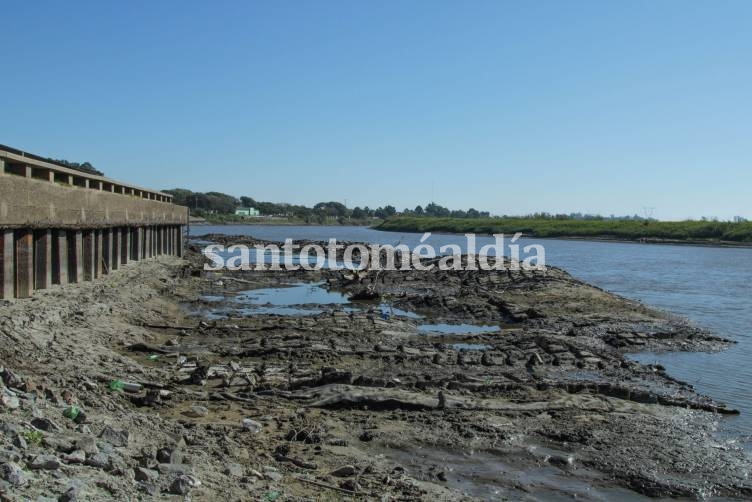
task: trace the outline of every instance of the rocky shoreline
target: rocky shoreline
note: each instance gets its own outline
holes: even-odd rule
[[[195,248],[184,261],[166,257],[133,265],[94,282],[42,291],[31,300],[4,302],[0,315],[0,500],[172,500],[220,498],[230,500],[453,500],[494,499],[533,500],[575,496],[585,500],[651,497],[752,497],[751,464],[744,451],[713,435],[720,416],[736,412],[673,379],[660,366],[644,366],[624,358],[625,353],[646,350],[719,350],[731,343],[676,317],[587,285],[552,267],[545,272],[387,272],[356,275],[327,270],[315,272],[205,272]],[[378,301],[296,304],[303,315],[280,315],[263,303],[249,316],[243,299],[267,288],[303,285],[348,297],[370,290]],[[493,331],[443,329],[461,325],[494,327]]]

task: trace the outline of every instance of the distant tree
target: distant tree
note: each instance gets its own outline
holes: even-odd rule
[[[43,160],[45,160],[76,170],[96,175],[103,176],[104,173],[96,169],[91,163],[87,162],[79,163],[75,162],[71,162],[63,159],[57,159],[47,158]]]
[[[262,215],[298,218],[307,222],[318,222],[322,223],[334,220],[345,221],[349,218],[360,220],[375,217],[387,219],[398,214],[394,205],[385,205],[374,210],[367,206],[348,209],[344,204],[334,201],[320,202],[311,207],[282,203],[260,201],[248,196],[235,197],[221,192],[209,192],[203,193],[181,188],[163,190],[173,195],[173,203],[188,206],[197,214],[204,212],[227,214],[233,214],[238,206],[257,208]],[[406,207],[400,214],[408,216],[423,216],[465,218],[489,218],[491,213],[485,211],[481,212],[473,208],[466,210],[452,210],[432,202],[424,207],[419,205],[412,210]],[[547,213],[536,213],[528,217],[541,219],[564,218],[597,219],[601,216],[575,214],[554,216]]]
[[[187,189],[175,188],[176,189],[162,190],[166,193],[170,193],[173,197],[173,203],[179,205],[186,206],[190,206],[189,199],[193,192]]]
[[[318,203],[313,207],[314,211],[319,212],[327,216],[334,217],[346,217],[349,213],[348,209],[341,203],[332,201],[330,202],[322,202]]]
[[[446,217],[450,216],[450,210],[433,202],[431,202],[426,206],[425,210],[425,214],[429,216],[440,217]]]
[[[245,196],[241,196],[240,198],[240,202],[243,207],[249,207],[255,208],[257,204],[255,200],[253,198]]]
[[[208,198],[209,209],[219,213],[233,213],[239,204],[239,200],[233,196],[219,192],[208,192],[204,195]]]
[[[389,205],[377,208],[374,212],[374,216],[381,218],[388,218],[396,214],[396,207]]]
[[[257,202],[256,208],[259,209],[260,213],[264,215],[269,215],[273,216],[280,215],[284,213],[285,208],[279,204],[274,203],[270,202]]]

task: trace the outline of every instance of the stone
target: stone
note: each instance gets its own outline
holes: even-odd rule
[[[26,440],[23,436],[19,434],[14,437],[13,441],[13,445],[18,448],[24,450],[28,448],[28,444]]]
[[[75,447],[78,449],[83,451],[87,454],[91,455],[95,454],[99,452],[96,439],[90,436],[79,437],[75,442]]]
[[[239,478],[244,475],[244,469],[240,464],[236,463],[228,463],[225,467],[224,471],[226,475],[233,477]]]
[[[141,481],[149,484],[153,484],[159,479],[160,475],[158,471],[146,468],[140,467],[136,467],[134,470],[135,478],[137,481]]]
[[[187,464],[158,464],[157,468],[160,473],[165,474],[189,474],[193,473],[193,467]]]
[[[31,425],[39,430],[47,432],[59,432],[63,429],[53,421],[47,418],[39,417],[32,419]]]
[[[19,398],[14,395],[9,394],[9,391],[6,390],[5,389],[0,397],[0,406],[7,409],[12,410],[18,409],[20,406],[20,402]]]
[[[341,488],[354,492],[358,492],[361,491],[361,487],[357,481],[356,479],[348,479],[343,481],[340,485]]]
[[[181,495],[187,495],[192,489],[197,487],[201,484],[199,480],[193,476],[187,475],[179,475],[173,482],[170,487],[170,493]]]
[[[11,388],[19,388],[19,389],[23,387],[23,380],[19,376],[7,369],[2,369],[0,372],[0,377],[5,385]]]
[[[347,477],[355,475],[357,471],[355,467],[351,465],[344,465],[334,470],[330,474],[337,477]]]
[[[75,447],[73,442],[65,438],[53,436],[45,436],[42,442],[46,447],[51,448],[63,453],[69,453],[74,451]]]
[[[570,456],[552,455],[547,460],[550,464],[562,469],[569,469],[573,467],[574,461],[574,457]]]
[[[269,472],[265,473],[265,478],[271,481],[276,482],[280,482],[283,478],[284,477],[281,473],[277,472]]]
[[[188,410],[184,412],[185,415],[192,418],[200,418],[208,416],[209,412],[208,408],[203,406],[195,405]]]
[[[17,451],[4,449],[0,449],[0,462],[17,462],[21,460],[22,456]]]
[[[99,468],[105,470],[111,470],[113,465],[113,461],[110,455],[100,452],[87,457],[85,464],[92,467]]]
[[[78,487],[72,486],[64,493],[58,497],[58,502],[74,502],[78,500]]]
[[[0,421],[0,432],[8,436],[14,436],[20,434],[20,427],[13,423],[2,421]]]
[[[116,447],[124,447],[128,446],[130,435],[127,430],[116,430],[110,427],[111,426],[106,426],[100,434],[100,438],[112,445]]]
[[[138,482],[138,490],[148,495],[153,497],[157,495],[159,488],[157,484],[141,482]]]
[[[82,450],[75,450],[69,454],[63,455],[62,458],[66,463],[71,464],[83,464],[86,460],[86,453]]]
[[[282,480],[284,476],[280,473],[279,473],[277,469],[269,466],[265,466],[263,470],[264,472],[264,477],[269,480],[274,482],[278,482]]]
[[[87,424],[80,424],[76,426],[76,431],[82,434],[92,434],[92,432],[91,427]]]
[[[33,459],[29,467],[33,470],[56,470],[60,468],[61,464],[60,459],[53,455],[39,455]]]
[[[142,460],[150,461],[156,458],[157,452],[157,448],[153,445],[146,445],[141,448],[139,456]]]
[[[179,464],[183,463],[183,456],[181,451],[177,448],[164,447],[158,450],[156,456],[158,462],[164,464]]]
[[[249,418],[244,418],[242,421],[242,428],[252,433],[258,433],[263,428],[262,424]]]
[[[17,464],[13,462],[7,462],[0,465],[0,478],[10,483],[13,487],[18,488],[25,486],[29,481],[27,476],[21,467]]]

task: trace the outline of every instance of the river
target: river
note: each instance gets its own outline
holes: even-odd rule
[[[728,350],[717,353],[641,353],[630,357],[643,363],[661,363],[671,375],[695,386],[698,391],[741,411],[740,416],[723,419],[719,433],[727,437],[737,438],[749,448],[752,444],[752,404],[748,398],[752,393],[752,253],[751,248],[732,248],[545,239],[520,239],[516,242],[522,246],[536,243],[545,246],[546,264],[562,268],[578,278],[617,294],[675,313],[738,343]],[[418,244],[423,234],[404,232],[383,232],[364,227],[236,225],[221,226],[195,226],[191,228],[191,235],[218,233],[233,235],[247,235],[266,240],[303,239],[371,242],[381,244],[405,244],[412,248]],[[452,243],[465,247],[465,236],[450,234],[434,234],[425,242],[437,248]],[[492,236],[477,236],[477,249],[494,241]]]

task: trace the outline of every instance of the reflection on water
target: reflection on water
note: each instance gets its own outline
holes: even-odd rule
[[[287,287],[268,288],[249,290],[240,293],[233,299],[237,303],[242,304],[243,308],[238,309],[238,313],[243,316],[256,315],[308,316],[320,314],[324,311],[314,306],[319,304],[328,305],[342,305],[348,303],[347,297],[341,293],[329,291],[322,287],[322,283],[298,283]]]
[[[199,295],[199,300],[203,301],[204,302],[213,303],[220,302],[226,299],[224,298],[226,297],[219,295]]]
[[[424,317],[414,312],[406,311],[401,309],[395,308],[387,304],[383,303],[379,306],[383,317],[384,316],[395,316],[406,317],[412,319],[421,319]]]
[[[275,288],[254,289],[241,292],[236,295],[235,301],[243,304],[258,305],[291,306],[295,305],[316,304],[345,304],[349,303],[347,296],[342,293],[328,290],[323,287],[323,283],[299,283],[288,286]]]

